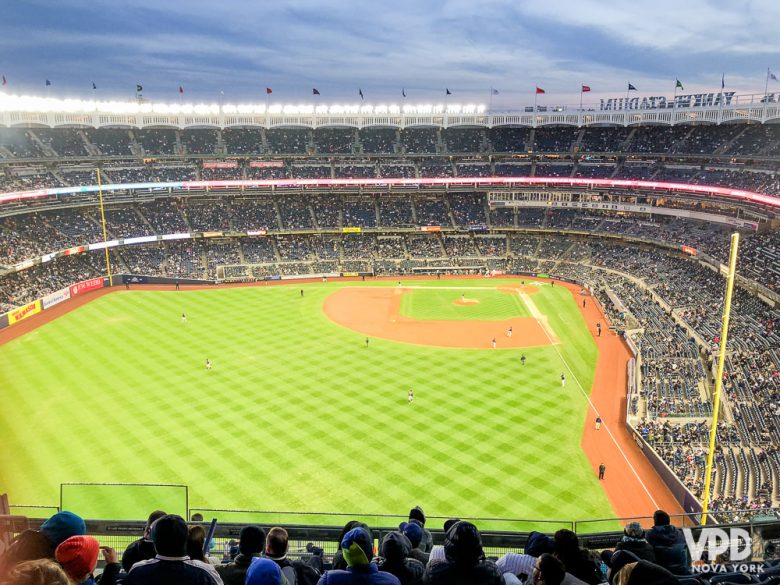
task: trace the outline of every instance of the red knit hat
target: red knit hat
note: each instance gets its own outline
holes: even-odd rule
[[[90,536],[72,536],[64,541],[56,548],[55,555],[56,559],[63,568],[70,578],[76,580],[81,579],[93,572],[97,563],[99,551],[99,542],[94,538]]]

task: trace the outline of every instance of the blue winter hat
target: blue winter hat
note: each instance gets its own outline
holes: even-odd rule
[[[405,522],[400,524],[399,528],[410,541],[412,545],[412,549],[418,547],[423,537],[423,529],[417,522]]]
[[[342,553],[349,567],[357,565],[368,565],[373,557],[373,541],[368,531],[361,527],[350,530],[341,541]]]
[[[86,534],[86,526],[84,521],[80,516],[68,511],[62,511],[52,516],[41,525],[40,532],[44,534],[50,542],[56,546],[72,536],[78,536]]]
[[[246,576],[245,585],[282,585],[282,573],[280,568],[276,562],[266,558],[254,557],[247,571]]]

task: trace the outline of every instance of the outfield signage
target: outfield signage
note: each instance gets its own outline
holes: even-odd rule
[[[209,231],[207,232],[203,232],[202,235],[205,238],[222,237],[224,234],[224,232],[218,231]]]
[[[63,253],[66,256],[78,254],[85,252],[88,246],[82,245],[81,246],[77,246],[66,249]]]
[[[363,228],[359,227],[345,227],[343,228],[342,229],[342,233],[361,233]]]
[[[239,164],[235,161],[204,161],[202,164],[202,168],[207,169],[230,169],[237,168]]]
[[[422,226],[419,231],[426,232],[440,232],[441,230],[441,226]]]
[[[110,248],[115,247],[119,245],[119,240],[110,240],[112,241],[92,243],[88,245],[88,249],[91,251]]]
[[[161,236],[162,240],[176,240],[187,239],[191,238],[191,233],[175,233],[173,234],[166,234]]]
[[[683,253],[693,256],[697,256],[697,249],[687,246],[683,245],[681,249]]]
[[[65,288],[45,296],[41,299],[42,303],[42,309],[45,310],[71,298],[71,294],[70,287]]]
[[[8,316],[9,324],[15,324],[42,311],[41,303],[40,299],[8,312]]]
[[[85,281],[83,281],[69,287],[70,292],[71,296],[75,296],[82,293],[96,289],[103,288],[103,278],[99,277]]]
[[[149,243],[157,241],[157,236],[152,235],[150,236],[144,236],[127,238],[122,241],[124,245],[133,244]]]
[[[284,161],[250,161],[249,166],[251,168],[280,168],[284,167]]]
[[[259,229],[261,230],[249,230],[246,232],[248,236],[264,236],[268,234],[267,230],[263,229]]]

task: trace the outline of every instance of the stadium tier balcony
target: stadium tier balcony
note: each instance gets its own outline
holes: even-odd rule
[[[530,163],[495,163],[495,174],[498,176],[515,176],[513,177],[531,176],[533,165]]]
[[[537,128],[534,130],[533,147],[535,152],[566,153],[571,152],[574,144],[581,129],[570,126],[546,126]]]
[[[409,227],[414,225],[412,213],[411,199],[407,196],[388,197],[384,196],[379,198],[380,225],[384,227]]]
[[[206,155],[215,154],[218,140],[218,131],[211,129],[189,129],[180,132],[181,142],[184,148],[184,153],[189,154],[202,154]]]
[[[177,154],[176,147],[176,131],[171,129],[153,129],[146,128],[132,131],[136,140],[142,147],[144,154],[149,155],[172,155]]]
[[[573,177],[596,178],[610,178],[617,168],[612,164],[589,164],[580,162],[576,166]]]
[[[596,152],[600,153],[613,152],[619,152],[627,138],[631,130],[627,128],[603,127],[588,127],[584,129],[578,148],[579,152]]]
[[[255,197],[251,198],[234,198],[231,203],[232,219],[234,229],[238,231],[257,230],[261,229],[272,230],[278,229],[276,209],[273,199],[262,197]]]
[[[534,175],[540,177],[569,177],[572,175],[574,168],[574,164],[550,163],[537,163],[534,168]]]
[[[42,128],[39,128],[29,131],[35,134],[39,141],[54,152],[56,156],[65,157],[83,157],[91,154],[87,147],[82,131],[77,129],[69,128],[48,129]]]
[[[359,138],[362,145],[362,149],[363,153],[372,153],[391,154],[396,152],[398,143],[398,130],[395,128],[388,128],[374,127],[361,129],[359,133]]]
[[[288,167],[292,178],[311,179],[322,178],[326,178],[328,179],[332,177],[331,169],[330,165],[316,164],[294,164]]]
[[[262,131],[257,128],[248,128],[232,127],[222,130],[222,136],[226,149],[227,154],[232,155],[244,155],[259,154],[264,153]]]
[[[201,178],[204,180],[239,180],[243,179],[243,168],[239,166],[234,168],[202,168],[201,173]]]
[[[160,235],[172,233],[180,233],[190,231],[183,215],[184,203],[178,200],[166,199],[159,199],[151,203],[147,203],[142,206],[140,210],[142,215],[149,223],[156,234]]]
[[[459,128],[447,128],[442,131],[442,136],[446,145],[447,152],[452,153],[478,153],[486,150],[486,134],[484,128]]]
[[[345,227],[364,227],[371,228],[377,226],[375,201],[372,199],[359,198],[361,199],[348,199],[344,201],[342,213],[342,222]]]
[[[507,153],[522,153],[530,151],[532,145],[530,144],[531,129],[522,127],[495,127],[488,130],[488,138],[494,152]]]
[[[275,154],[307,154],[312,140],[312,131],[304,128],[273,128],[266,131],[267,141],[269,152]]]
[[[242,245],[243,254],[246,262],[251,264],[260,263],[271,263],[276,261],[276,256],[274,248],[274,242],[269,238],[258,238],[254,239],[247,239],[243,240]]]
[[[356,142],[356,131],[352,128],[319,128],[314,131],[313,136],[316,152],[323,154],[345,154],[352,153]]]
[[[279,210],[284,228],[289,230],[306,229],[310,229],[313,227],[312,214],[310,213],[308,204],[306,201],[294,196],[279,198]]]
[[[410,163],[397,164],[387,163],[380,163],[379,176],[387,178],[413,178],[417,177],[417,171],[415,166]]]
[[[372,178],[376,176],[376,166],[367,164],[360,165],[339,165],[335,166],[334,171],[335,177],[340,178]]]
[[[97,148],[102,155],[111,156],[130,156],[133,154],[131,146],[131,140],[129,132],[124,129],[98,128],[89,128],[83,130],[88,142]]]
[[[434,153],[438,152],[439,129],[431,127],[418,127],[416,128],[405,128],[400,131],[400,140],[405,153],[413,154],[416,153]]]
[[[4,158],[34,158],[47,156],[41,144],[32,137],[32,131],[21,128],[4,128],[0,127],[0,154]]]
[[[225,231],[230,229],[229,220],[228,206],[227,202],[218,199],[212,200],[207,200],[202,199],[194,201],[190,201],[184,210],[187,217],[188,224],[193,231]]]
[[[485,201],[483,196],[476,194],[465,194],[453,193],[448,198],[450,207],[456,226],[463,227],[478,225],[484,225],[488,222],[485,213]]]
[[[418,224],[423,226],[430,225],[436,225],[441,226],[450,224],[445,204],[443,200],[440,196],[418,196],[413,199]]]

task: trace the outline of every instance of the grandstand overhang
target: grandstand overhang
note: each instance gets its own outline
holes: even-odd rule
[[[642,107],[622,109],[606,109],[570,106],[540,106],[513,111],[490,111],[482,104],[335,104],[325,105],[303,104],[170,104],[141,101],[105,102],[90,100],[72,100],[10,95],[0,92],[0,125],[9,127],[26,126],[51,127],[71,126],[82,127],[126,127],[141,128],[154,127],[185,128],[271,127],[297,126],[310,128],[329,127],[406,127],[429,126],[444,128],[459,126],[485,127],[516,126],[529,127],[556,126],[628,126],[639,125],[716,124],[734,122],[780,122],[780,102],[751,96],[736,96],[724,105],[692,100],[685,103],[668,102],[664,107]]]

